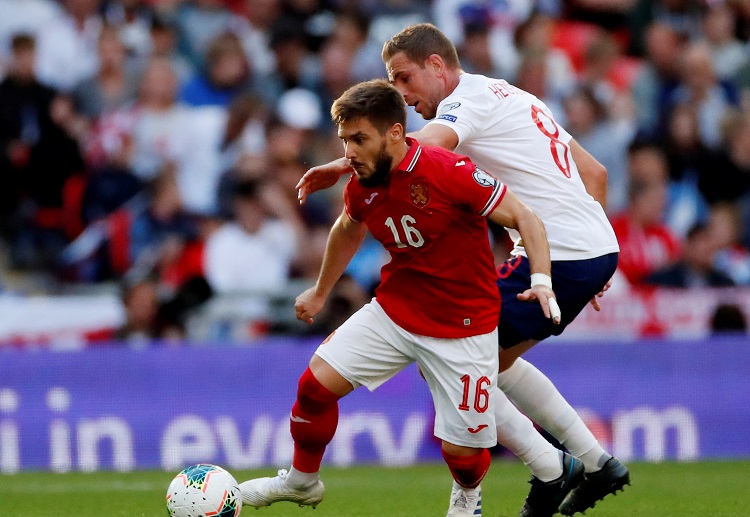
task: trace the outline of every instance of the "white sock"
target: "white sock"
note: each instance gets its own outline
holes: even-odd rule
[[[498,386],[519,409],[566,447],[571,454],[582,461],[586,472],[598,471],[611,456],[602,447],[580,417],[548,378],[528,361],[518,358],[509,369],[498,375]]]
[[[511,451],[528,466],[536,477],[543,481],[550,481],[559,477],[562,473],[562,465],[560,459],[560,452],[535,429],[533,423],[514,406],[503,392],[497,388],[492,393],[495,414],[498,443]]]
[[[298,488],[310,487],[320,479],[319,472],[311,473],[307,473],[299,471],[293,467],[290,467],[286,478],[289,485]]]

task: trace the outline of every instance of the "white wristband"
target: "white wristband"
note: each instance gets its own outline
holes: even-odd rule
[[[552,281],[550,276],[546,274],[542,273],[534,273],[530,275],[531,281],[531,287],[538,285],[542,285],[552,289]]]

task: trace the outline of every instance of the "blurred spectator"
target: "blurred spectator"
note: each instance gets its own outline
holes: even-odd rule
[[[76,141],[70,132],[77,130],[73,118],[72,105],[68,99],[56,97],[55,91],[37,82],[35,71],[35,40],[29,35],[18,35],[13,38],[13,59],[8,76],[0,85],[0,168],[4,176],[2,213],[13,219],[5,229],[11,233],[10,238],[13,243],[13,260],[17,267],[49,267],[66,242],[64,207],[64,187],[68,179],[84,167]]]
[[[368,20],[360,13],[338,14],[335,19],[335,26],[331,34],[320,49],[321,65],[321,84],[322,88],[320,95],[324,106],[328,106],[336,99],[350,86],[356,82],[355,76],[365,76],[361,79],[370,79],[372,75],[367,68],[369,64],[365,44],[367,40],[368,28]],[[383,74],[383,65],[378,55],[377,60],[377,75]]]
[[[98,56],[96,51],[102,24],[101,18],[97,12],[99,0],[63,0],[64,13],[43,27],[39,32],[37,69],[40,81],[60,90],[69,91],[78,83],[95,75],[99,67]]]
[[[567,125],[566,114],[562,104],[565,93],[549,81],[549,73],[547,56],[546,52],[540,49],[528,49],[522,54],[520,63],[518,67],[515,82],[515,86],[535,96],[544,102],[552,112],[556,120],[563,125]]]
[[[529,54],[540,53],[544,55],[546,73],[545,78],[546,83],[545,90],[549,97],[554,97],[556,105],[560,103],[564,97],[571,92],[576,82],[576,74],[570,58],[564,51],[553,46],[552,42],[555,23],[550,17],[542,14],[538,13],[531,15],[527,20],[518,26],[515,35],[515,45],[521,57],[521,61],[518,66],[523,66],[523,57]],[[506,70],[505,75],[488,75],[492,77],[502,77],[507,76],[514,77],[517,70]]]
[[[712,164],[699,179],[699,187],[707,202],[712,204],[718,201],[725,201],[736,202],[750,195],[750,111],[730,111],[723,121],[723,133],[726,146],[714,159]]]
[[[276,19],[280,16],[281,10],[280,0],[244,0],[243,16],[235,21],[233,30],[239,37],[251,65],[253,73],[259,76],[269,75],[275,67],[275,59],[270,47],[270,40],[271,28]]]
[[[567,121],[567,129],[582,146],[607,168],[607,213],[617,213],[625,208],[627,201],[627,149],[634,135],[634,128],[618,125],[609,120],[606,111],[606,106],[598,100],[593,91],[587,87],[577,88],[564,102]]]
[[[181,38],[179,45],[182,54],[188,57],[193,66],[197,69],[201,69],[204,65],[204,58],[210,42],[230,29],[233,19],[233,14],[227,9],[222,0],[195,0],[188,2],[181,2],[176,15],[176,20]]]
[[[154,279],[146,278],[131,284],[125,284],[122,288],[122,300],[125,313],[125,322],[115,333],[115,339],[122,341],[131,345],[146,344],[158,337],[158,323],[157,319],[159,310],[158,281]]]
[[[132,128],[132,149],[130,163],[133,173],[144,182],[154,177],[167,165],[174,166],[179,190],[186,210],[192,213],[213,213],[216,208],[216,190],[222,170],[220,151],[227,118],[227,111],[220,107],[191,108],[176,102],[177,87],[176,78],[169,62],[156,58],[148,67],[143,77],[137,111]]]
[[[121,277],[133,269],[144,274],[159,274],[163,263],[170,261],[181,252],[183,244],[196,238],[197,228],[194,220],[184,211],[173,168],[167,167],[148,184],[143,196],[134,199],[105,218],[92,223],[76,241],[69,246],[64,255],[64,275],[81,281],[94,282]]]
[[[196,310],[212,297],[213,293],[205,278],[199,275],[190,278],[180,285],[176,292],[159,306],[158,327],[159,338],[178,344],[183,343],[186,337],[189,318]]]
[[[692,43],[687,46],[680,57],[680,83],[671,93],[668,99],[668,110],[672,109],[677,105],[687,103],[693,105],[697,112],[701,141],[710,148],[718,148],[721,143],[721,118],[739,102],[739,94],[733,84],[719,81],[714,70],[710,48],[704,43]]]
[[[140,76],[133,62],[127,60],[126,51],[117,29],[113,27],[104,27],[100,33],[98,45],[99,69],[96,75],[77,84],[73,92],[76,108],[79,113],[92,119],[98,118],[105,112],[119,108],[135,100]]]
[[[713,334],[740,333],[747,333],[748,329],[747,318],[739,305],[730,303],[724,303],[718,305],[714,311],[710,321],[710,328]]]
[[[474,20],[464,23],[464,40],[460,47],[458,47],[459,57],[463,68],[467,73],[481,74],[490,77],[505,77],[510,79],[507,72],[500,69],[490,48],[489,35],[490,29],[488,20],[481,19],[479,20]]]
[[[198,73],[181,88],[180,100],[188,105],[197,106],[213,105],[226,108],[237,95],[246,91],[249,87],[251,78],[249,65],[244,51],[236,35],[229,33],[223,33],[208,43],[205,56],[205,71]]]
[[[134,173],[144,181],[154,178],[167,162],[176,162],[183,147],[182,142],[185,137],[184,132],[189,119],[188,110],[176,102],[178,84],[176,78],[169,62],[163,59],[155,59],[150,63],[143,76],[137,105],[138,113],[132,131],[133,147],[131,155],[131,161]]]
[[[489,34],[490,47],[497,66],[506,72],[505,76],[513,76],[520,65],[521,57],[514,43],[514,36],[517,29],[533,12],[535,2],[531,0],[519,0],[498,2],[465,1],[455,0],[433,0],[432,5],[432,17],[436,26],[442,30],[458,48],[463,44],[465,36],[464,29],[466,21],[484,19],[490,21]],[[393,28],[388,34],[381,34],[381,41],[385,40],[403,28],[406,24]],[[416,20],[408,23],[418,23],[430,20]]]
[[[683,256],[678,262],[663,268],[658,269],[645,278],[645,283],[662,287],[685,288],[726,287],[735,285],[732,279],[714,267],[714,258],[718,248],[718,242],[706,224],[698,223],[688,231],[683,248]]]
[[[671,180],[678,182],[689,176],[702,176],[710,173],[714,167],[714,153],[702,142],[700,137],[698,116],[695,107],[689,103],[675,105],[669,115],[664,136],[663,144],[669,163],[669,175]]]
[[[151,54],[151,41],[150,30],[154,14],[152,8],[146,0],[110,0],[105,2],[103,10],[105,22],[110,26],[117,27],[120,38],[129,56],[135,58],[143,58]]]
[[[267,128],[269,156],[272,162],[284,163],[292,161],[307,161],[315,144],[315,132],[324,120],[319,98],[310,91],[296,87],[284,93],[277,104],[275,116],[269,123]]]
[[[0,0],[0,41],[0,78],[4,77],[5,72],[10,64],[11,56],[11,41],[14,35],[24,33],[36,38],[40,29],[60,15],[61,10],[57,2],[50,0]]]
[[[612,225],[617,236],[620,247],[618,269],[632,285],[641,284],[646,277],[655,271],[677,261],[681,254],[681,242],[664,222],[664,212],[667,201],[667,163],[660,149],[653,145],[636,143],[631,145],[629,152],[629,173],[628,206],[625,211],[612,219]]]
[[[150,59],[164,58],[170,62],[175,73],[179,84],[183,84],[194,74],[194,67],[184,56],[177,51],[177,37],[176,28],[163,17],[154,17],[151,24],[150,33],[150,55],[145,57],[146,63],[143,67],[144,69]]]
[[[740,243],[740,239],[743,233],[745,224],[737,207],[729,203],[722,202],[712,205],[709,222],[709,232],[716,239],[718,250],[715,256],[715,267],[728,276],[738,285],[750,285],[750,251]]]
[[[284,91],[298,87],[316,91],[320,82],[320,65],[318,57],[308,50],[308,36],[302,23],[290,18],[282,17],[275,22],[272,28],[269,43],[273,52],[277,67],[268,79],[268,84],[274,89],[268,93],[273,95],[272,101],[276,101]],[[267,94],[266,99],[271,96]]]
[[[679,60],[684,40],[672,29],[668,26],[663,24],[654,24],[648,28],[645,39],[646,49],[646,56],[644,65],[633,83],[632,92],[639,131],[644,138],[658,138],[664,131],[666,116],[665,107],[679,81],[680,65]]]
[[[720,80],[732,80],[736,73],[748,60],[747,50],[741,41],[736,36],[736,19],[733,9],[724,1],[710,4],[703,18],[702,24],[704,37],[711,50],[712,60],[716,74]]]
[[[656,0],[652,6],[653,18],[655,22],[662,22],[669,25],[679,32],[686,35],[696,35],[700,33],[701,13],[701,0]]]
[[[622,58],[618,44],[613,35],[605,31],[598,31],[592,40],[587,46],[584,53],[584,64],[580,76],[580,82],[592,88],[598,98],[607,103],[611,103],[618,92],[623,89],[623,85],[616,82],[614,75],[615,68]]]
[[[268,318],[267,296],[282,294],[290,276],[290,266],[298,251],[298,243],[304,230],[294,206],[290,206],[286,199],[272,183],[248,180],[235,184],[233,200],[233,219],[225,223],[206,239],[204,264],[206,280],[216,294],[245,293],[256,299],[248,309],[258,319]]]
[[[683,237],[696,222],[707,220],[708,215],[708,206],[699,188],[699,182],[701,177],[713,174],[715,166],[716,156],[700,139],[698,120],[695,106],[688,104],[680,104],[673,109],[669,116],[665,138],[662,146],[665,151],[669,165],[670,186],[669,195],[669,206],[666,218],[668,225],[679,235]]]
[[[244,95],[237,98],[230,106],[228,111],[222,140],[220,144],[221,162],[220,169],[223,174],[232,169],[237,167],[241,161],[257,162],[263,162],[267,148],[265,125],[268,115],[266,106],[257,98],[251,95]]]

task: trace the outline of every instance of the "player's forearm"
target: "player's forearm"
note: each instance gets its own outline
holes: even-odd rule
[[[528,209],[521,212],[517,218],[517,229],[520,235],[529,260],[531,274],[542,273],[547,275],[551,275],[551,270],[550,251],[545,229],[542,220],[534,213]]]
[[[344,272],[359,248],[365,236],[365,231],[361,232],[344,229],[338,220],[334,225],[329,235],[321,268],[315,288],[316,294],[327,298],[336,283]]]

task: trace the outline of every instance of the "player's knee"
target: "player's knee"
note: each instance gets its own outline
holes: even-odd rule
[[[340,397],[329,390],[320,383],[308,367],[298,381],[297,401],[301,409],[309,413],[319,413],[337,402]]]

